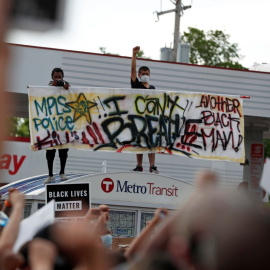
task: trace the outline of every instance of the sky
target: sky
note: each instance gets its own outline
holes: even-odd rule
[[[160,60],[160,47],[173,47],[174,19],[174,13],[165,14],[159,17],[159,21],[155,22],[153,13],[172,9],[176,6],[169,0],[134,0],[65,0],[66,4],[63,29],[44,32],[37,32],[26,30],[10,30],[6,38],[6,42],[20,44],[88,52],[95,53],[101,53],[99,47],[105,47],[107,52],[131,57],[133,46],[140,46],[146,56],[154,60]],[[238,43],[239,53],[244,57],[239,62],[248,69],[255,63],[270,63],[270,37],[269,33],[270,25],[269,15],[270,5],[270,0],[181,0],[184,5],[192,5],[192,8],[185,10],[180,22],[180,33],[187,32],[189,27],[194,27],[206,32],[210,30],[220,30],[229,35],[229,43]]]

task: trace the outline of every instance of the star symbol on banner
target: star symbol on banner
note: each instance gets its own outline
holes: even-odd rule
[[[82,93],[80,93],[77,99],[77,101],[64,103],[73,109],[74,109],[73,123],[74,122],[75,122],[81,117],[84,115],[85,116],[88,123],[92,125],[92,121],[90,111],[91,108],[97,106],[97,103],[87,100],[84,94]]]

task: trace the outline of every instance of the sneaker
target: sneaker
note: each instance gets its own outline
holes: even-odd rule
[[[60,174],[61,181],[67,180],[69,178],[64,174]]]
[[[137,164],[136,168],[135,168],[131,171],[135,171],[142,172],[143,171],[143,167],[142,166],[138,166]]]
[[[152,173],[159,174],[159,171],[158,171],[156,166],[152,165],[154,166],[152,166],[149,168],[149,172]]]
[[[44,184],[46,184],[50,183],[56,179],[52,176],[48,176],[44,182]]]

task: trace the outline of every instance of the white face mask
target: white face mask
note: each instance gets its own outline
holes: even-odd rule
[[[149,82],[149,78],[151,78],[147,75],[142,75],[140,78],[141,83],[142,82],[144,82],[148,83]]]

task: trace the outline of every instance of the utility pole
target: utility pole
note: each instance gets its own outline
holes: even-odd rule
[[[172,61],[175,62],[177,61],[177,54],[180,30],[180,20],[181,4],[181,0],[176,0],[175,7],[176,5],[175,12],[175,18],[174,35],[173,52],[172,57]]]
[[[177,54],[179,38],[180,28],[180,22],[181,14],[182,14],[184,10],[191,8],[191,5],[187,6],[184,6],[181,1],[182,0],[175,0],[173,1],[171,0],[172,3],[175,4],[175,9],[165,11],[157,12],[157,11],[153,13],[155,14],[157,19],[155,20],[157,21],[159,20],[159,16],[165,14],[172,12],[175,12],[175,20],[174,35],[173,52],[172,57],[172,61],[175,62],[177,61]]]

